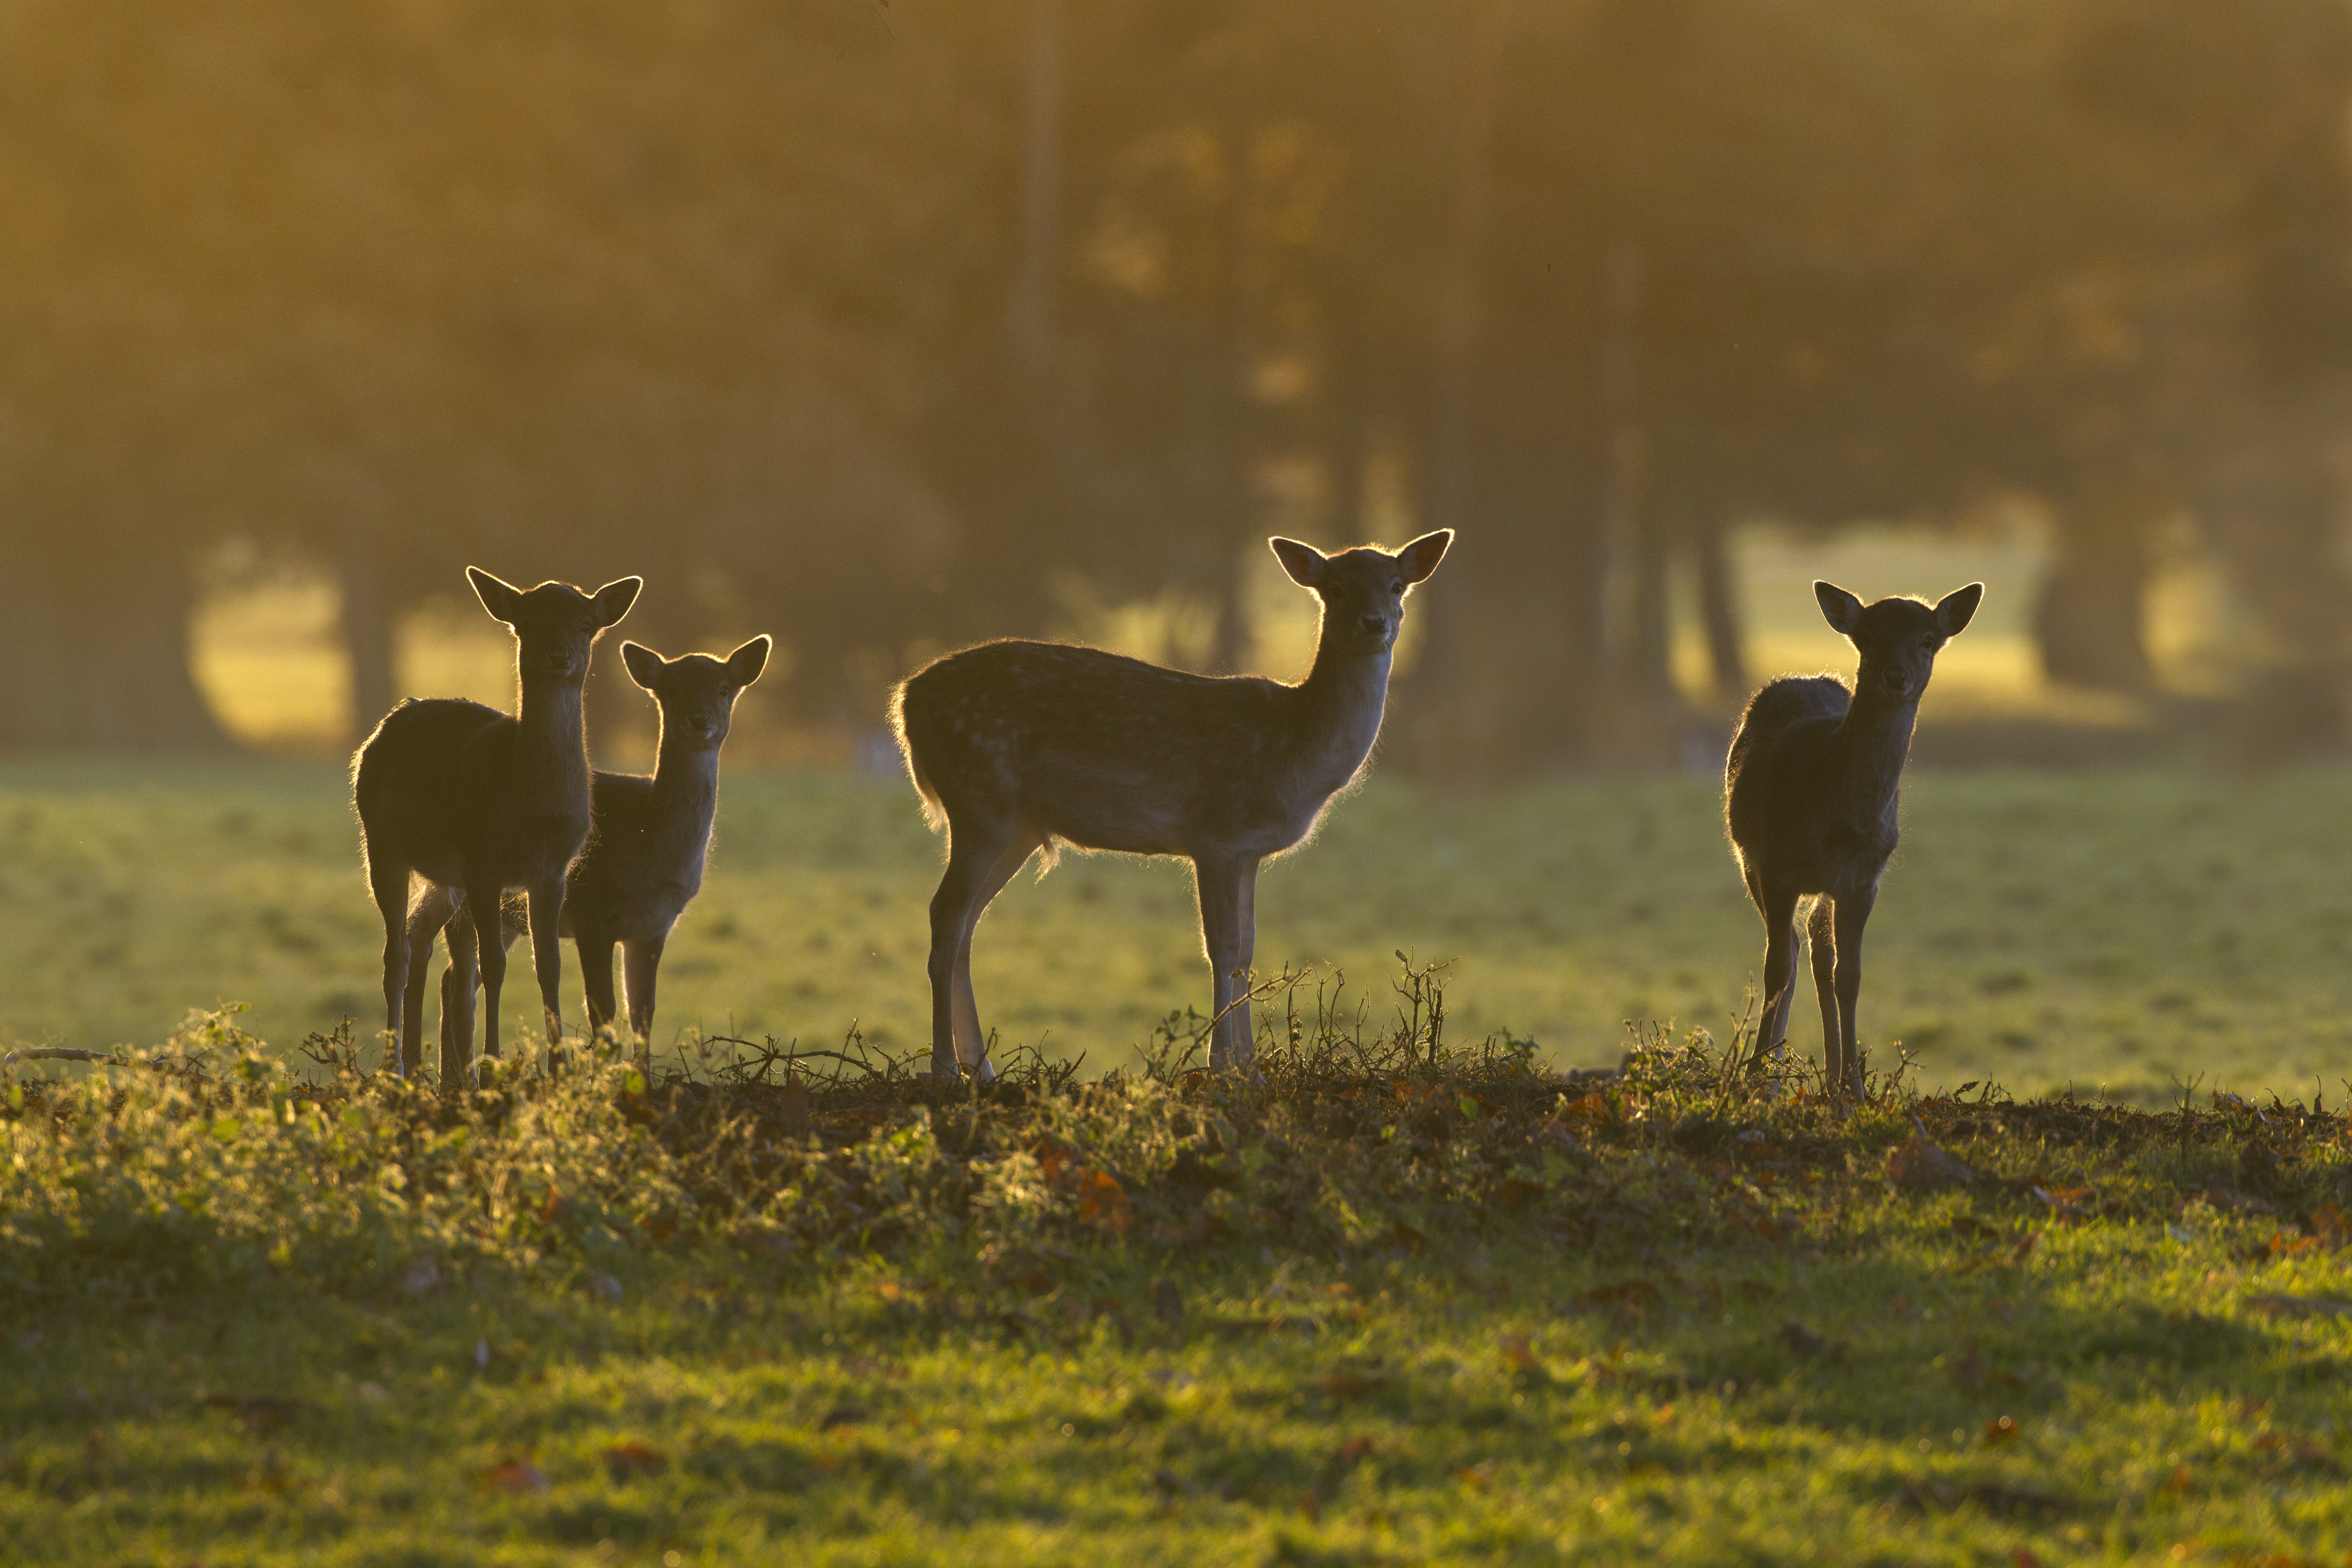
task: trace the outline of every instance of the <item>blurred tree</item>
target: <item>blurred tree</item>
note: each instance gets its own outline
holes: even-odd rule
[[[787,647],[785,698],[804,721],[870,730],[888,683],[928,648],[1050,626],[1073,579],[1114,600],[1177,585],[1219,607],[1208,662],[1249,662],[1243,584],[1277,503],[1340,541],[1368,528],[1370,474],[1463,542],[1424,598],[1422,664],[1397,689],[1393,752],[1435,776],[1486,777],[1639,751],[1671,716],[1669,584],[1696,581],[1716,687],[1745,689],[1725,530],[1738,519],[1951,518],[1988,490],[2039,492],[2061,520],[2037,630],[2054,676],[2125,686],[2150,679],[2140,621],[2155,525],[2192,506],[2280,627],[2332,637],[2337,494],[2326,464],[2352,408],[2352,209],[2340,135],[2352,57],[2337,0],[1982,0],[1896,7],[1859,0],[1305,0],[1277,8],[1216,0],[1033,0],[996,8],[931,0],[708,0],[689,8],[429,0],[391,10],[163,0],[23,0],[0,11],[0,541],[33,611],[0,626],[21,678],[0,701],[0,745],[219,743],[185,664],[194,563],[212,541],[242,535],[336,574],[362,727],[396,696],[398,626],[471,560],[520,579],[648,574],[630,634],[671,647],[770,630]],[[593,698],[601,731],[624,697],[609,674]]]

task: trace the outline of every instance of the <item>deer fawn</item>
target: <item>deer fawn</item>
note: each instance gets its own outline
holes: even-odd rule
[[[1726,822],[1747,888],[1766,925],[1765,1008],[1758,1031],[1757,1059],[1784,1044],[1794,988],[1795,916],[1808,900],[1811,960],[1823,1018],[1825,1069],[1835,1093],[1850,1093],[1861,1086],[1855,1014],[1861,974],[1862,939],[1881,877],[1897,841],[1898,791],[1919,701],[1928,683],[1937,651],[1969,624],[1983,595],[1980,583],[1964,587],[1931,606],[1912,597],[1887,598],[1865,606],[1852,593],[1817,581],[1815,594],[1829,624],[1856,646],[1860,666],[1853,692],[1833,676],[1779,679],[1763,687],[1747,706],[1728,754],[1726,776]]]
[[[394,1068],[406,1075],[418,1066],[419,1022],[404,1010],[411,961],[408,920],[411,876],[461,892],[477,907],[496,907],[507,888],[527,892],[535,963],[551,1042],[561,1038],[559,921],[567,870],[590,826],[590,794],[582,689],[596,638],[627,612],[643,584],[640,577],[623,578],[590,595],[552,581],[524,592],[471,566],[467,574],[487,611],[516,634],[520,699],[516,717],[461,699],[411,700],[393,709],[358,752],[354,763],[354,801],[362,828],[363,864],[384,925],[383,984],[388,1029],[398,1042]],[[498,1052],[497,1006],[505,971],[505,950],[492,933],[480,942],[479,960],[489,1003],[485,1047]]]
[[[735,700],[762,671],[772,644],[764,635],[744,644],[724,660],[698,653],[667,660],[644,646],[625,641],[620,650],[630,677],[656,699],[661,721],[656,770],[651,776],[597,771],[592,776],[593,821],[586,845],[570,868],[559,931],[577,942],[591,1030],[616,1020],[612,952],[621,947],[630,1031],[642,1040],[650,1037],[657,971],[667,935],[700,887],[717,805],[719,752],[730,731]],[[408,930],[413,948],[428,954],[435,933],[446,926],[451,958],[441,988],[442,1081],[461,1084],[468,1074],[478,935],[471,904],[458,889],[432,888],[412,908]],[[521,933],[512,905],[502,907],[499,940],[501,950]],[[412,1016],[422,1006],[424,963],[413,969],[406,1004]]]
[[[1299,686],[1251,677],[1205,678],[1082,647],[1016,640],[992,642],[938,659],[902,683],[892,711],[913,780],[934,826],[948,826],[948,864],[930,907],[933,1068],[940,1080],[969,1068],[982,1081],[992,1078],[970,976],[971,942],[981,912],[1034,852],[1045,849],[1049,868],[1059,846],[1192,859],[1213,986],[1212,1068],[1249,1068],[1255,1054],[1246,978],[1254,947],[1254,887],[1260,864],[1307,839],[1331,797],[1359,775],[1379,732],[1405,594],[1437,567],[1452,539],[1450,530],[1423,536],[1394,553],[1367,546],[1328,555],[1286,538],[1269,542],[1290,577],[1319,596],[1323,611],[1316,662]]]

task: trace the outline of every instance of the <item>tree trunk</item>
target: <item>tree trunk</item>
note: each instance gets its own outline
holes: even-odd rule
[[[2055,682],[2097,689],[2134,690],[2147,689],[2153,678],[2144,634],[2144,597],[2152,565],[2147,538],[2164,500],[2153,485],[2120,475],[2095,475],[2081,487],[2074,504],[2060,520],[2053,556],[2036,595],[2031,621],[2046,677]]]
[[[1669,586],[1672,538],[1663,521],[1654,512],[1638,521],[1632,541],[1633,566],[1629,583],[1628,635],[1623,661],[1626,689],[1635,697],[1665,700],[1674,697]]]
[[[149,551],[145,556],[120,552],[100,570],[34,558],[17,563],[11,614],[0,619],[0,657],[12,678],[0,687],[0,748],[15,750],[87,750],[144,753],[226,751],[233,746],[194,680],[190,647],[194,591],[185,563],[168,552]]]
[[[1063,0],[1029,0],[1027,51],[1024,75],[1021,243],[1010,320],[1016,357],[1033,398],[1038,395],[1049,363],[1055,327],[1063,153]]]
[[[340,575],[341,594],[340,632],[350,669],[350,738],[355,746],[366,738],[398,700],[394,627],[373,530],[352,523],[343,532]]]
[[[1694,563],[1700,617],[1707,646],[1714,689],[1718,697],[1739,702],[1748,696],[1748,678],[1744,667],[1743,642],[1727,529],[1718,519],[1708,519],[1692,531],[1690,544]]]
[[[1474,17],[1464,65],[1454,144],[1454,199],[1434,310],[1436,331],[1434,414],[1426,465],[1427,528],[1464,531],[1474,505],[1474,405],[1480,365],[1481,289],[1494,202],[1495,153],[1503,66],[1516,0],[1486,0]],[[1450,704],[1465,682],[1470,663],[1465,647],[1471,634],[1469,580],[1476,575],[1475,543],[1414,594],[1413,612],[1424,624],[1418,668],[1391,696],[1391,743],[1405,766],[1431,777],[1461,777],[1466,762],[1459,745],[1463,726]]]

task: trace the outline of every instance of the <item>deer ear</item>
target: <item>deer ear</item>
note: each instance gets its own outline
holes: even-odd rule
[[[654,689],[660,672],[666,661],[654,650],[631,641],[624,641],[620,650],[624,664],[634,683],[648,690]]]
[[[522,592],[488,573],[469,565],[467,569],[467,578],[487,612],[498,620],[512,626],[518,616]]]
[[[1310,589],[1318,588],[1323,580],[1328,558],[1313,547],[1286,538],[1276,537],[1269,540],[1269,546],[1293,581]]]
[[[1447,551],[1454,536],[1451,529],[1433,531],[1410,542],[1399,552],[1398,558],[1408,584],[1419,584],[1432,574]]]
[[[773,639],[763,634],[749,641],[734,651],[727,661],[735,675],[740,686],[750,686],[762,671],[769,658]]]
[[[1983,593],[1983,584],[1979,583],[1968,585],[1939,601],[1935,607],[1936,618],[1939,628],[1946,637],[1957,635],[1969,624],[1980,603]]]
[[[609,584],[599,589],[593,596],[601,626],[607,628],[618,623],[627,613],[644,585],[642,577],[631,576]]]
[[[1852,637],[1859,627],[1864,607],[1855,595],[1826,581],[1817,581],[1814,585],[1817,600],[1829,625],[1841,634]]]

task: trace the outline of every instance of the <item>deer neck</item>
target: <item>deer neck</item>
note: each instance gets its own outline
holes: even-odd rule
[[[576,816],[584,826],[591,808],[582,684],[575,682],[535,683],[527,679],[521,683],[516,784],[527,816]]]
[[[719,747],[689,741],[664,724],[653,784],[655,832],[684,859],[698,859],[707,844],[718,796]]]
[[[1846,773],[1855,804],[1866,813],[1890,805],[1897,794],[1916,722],[1918,698],[1894,700],[1874,690],[1856,690],[1840,728],[1840,737],[1848,763]]]
[[[1309,675],[1298,689],[1305,702],[1305,720],[1299,738],[1300,759],[1318,775],[1335,774],[1328,786],[1334,789],[1354,775],[1370,752],[1381,728],[1391,671],[1391,653],[1336,648],[1327,624]]]

